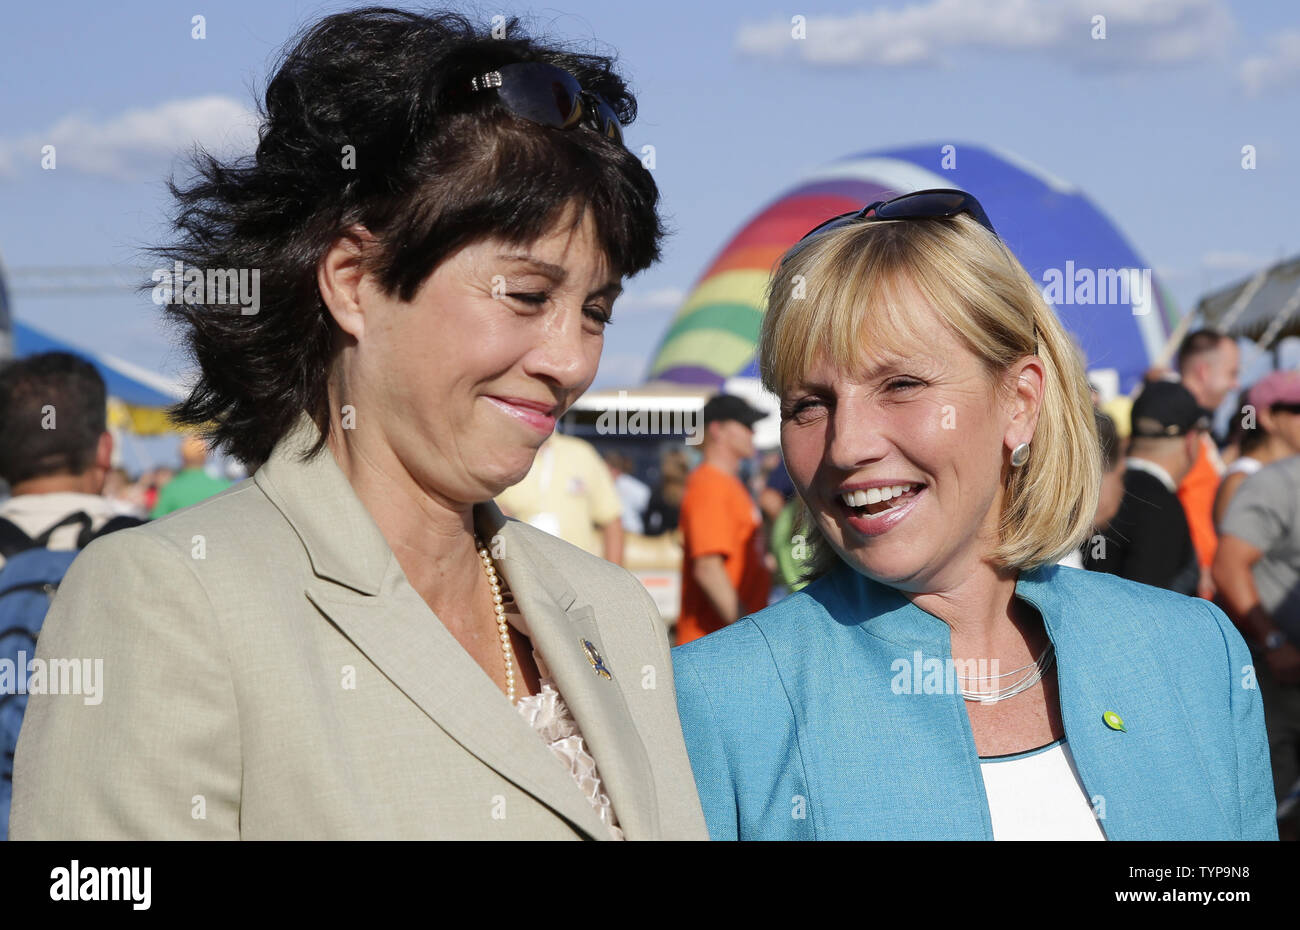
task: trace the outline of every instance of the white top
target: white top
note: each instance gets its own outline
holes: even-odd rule
[[[1039,748],[1007,756],[981,757],[980,764],[990,811],[995,840],[1104,840],[1105,836],[1095,816],[1066,742],[1062,739]]]
[[[1059,559],[1057,564],[1060,565],[1081,569],[1085,567],[1083,561],[1081,548],[1071,549],[1066,555]]]
[[[1155,463],[1141,458],[1128,457],[1125,461],[1127,468],[1143,471],[1156,477],[1172,493],[1176,493],[1178,487],[1166,469]]]
[[[62,519],[79,511],[86,513],[91,519],[92,532],[98,530],[118,513],[111,501],[105,497],[77,492],[50,492],[46,493],[24,494],[9,498],[0,503],[0,515],[13,523],[30,536],[38,535]],[[60,528],[51,535],[47,548],[54,551],[70,551],[74,549],[82,526],[78,524]],[[0,555],[0,567],[4,564],[4,557]]]
[[[1262,468],[1262,464],[1259,460],[1249,456],[1241,456],[1236,459],[1228,466],[1224,477],[1236,473],[1241,473],[1248,476],[1256,473]]]

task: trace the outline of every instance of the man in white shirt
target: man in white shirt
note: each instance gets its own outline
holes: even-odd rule
[[[106,427],[106,389],[102,379],[91,363],[72,354],[52,352],[10,362],[0,372],[0,480],[8,482],[11,496],[0,505],[0,516],[26,535],[52,550],[65,551],[79,548],[78,542],[99,530],[117,514],[111,502],[101,495],[111,463],[112,437]],[[43,535],[65,519],[69,522],[52,530],[46,540]],[[7,557],[0,546],[0,569]]]

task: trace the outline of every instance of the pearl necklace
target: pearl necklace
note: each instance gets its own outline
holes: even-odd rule
[[[492,558],[488,550],[476,537],[475,542],[488,579],[492,595],[499,638],[503,654],[506,672],[507,696],[511,704],[514,705],[516,693],[513,654],[501,587]]]

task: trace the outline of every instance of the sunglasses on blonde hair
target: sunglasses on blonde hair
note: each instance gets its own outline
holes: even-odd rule
[[[843,227],[876,220],[943,219],[966,213],[997,237],[997,233],[987,215],[975,197],[967,192],[954,189],[930,189],[914,192],[886,201],[875,201],[859,210],[847,212],[824,221],[805,234],[786,254],[784,260],[789,260],[810,238]]]

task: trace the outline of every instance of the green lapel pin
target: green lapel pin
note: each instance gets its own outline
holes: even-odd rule
[[[1108,727],[1114,730],[1126,732],[1126,728],[1122,719],[1118,714],[1113,711],[1106,711],[1103,715],[1103,720]]]

